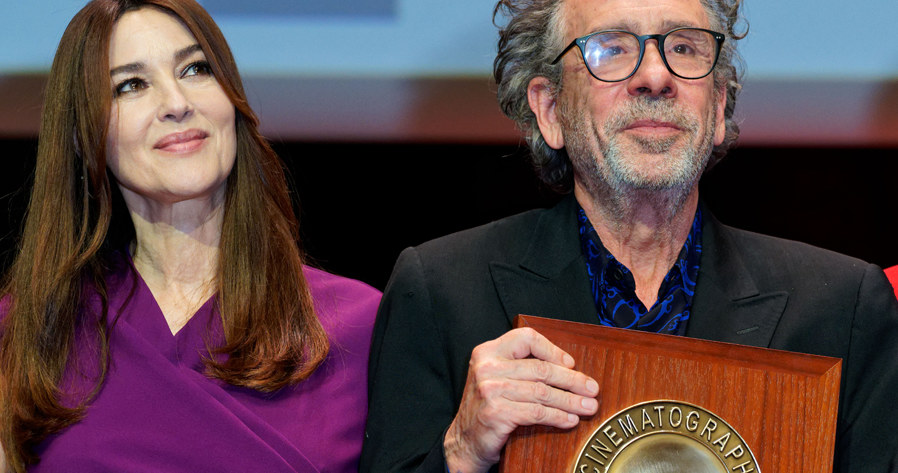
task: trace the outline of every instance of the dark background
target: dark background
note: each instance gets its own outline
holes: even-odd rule
[[[301,215],[300,221],[303,244],[314,264],[333,272],[362,280],[383,289],[398,253],[408,246],[535,207],[551,205],[558,197],[540,188],[527,163],[525,149],[511,145],[475,145],[416,143],[274,142],[275,150],[282,156],[292,178]],[[893,240],[898,194],[893,190],[898,172],[898,150],[890,148],[739,147],[703,178],[701,194],[720,221],[737,227],[809,243],[870,261],[884,267],[898,264],[898,251]],[[0,139],[6,159],[0,180],[0,265],[6,265],[13,253],[27,198],[29,177],[33,168],[37,139]]]

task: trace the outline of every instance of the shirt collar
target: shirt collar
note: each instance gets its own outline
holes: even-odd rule
[[[635,282],[629,269],[617,260],[604,246],[582,207],[577,203],[577,212],[578,228],[581,244],[581,250],[587,262],[587,269],[590,275],[597,276],[597,280],[603,282],[611,280],[620,281],[621,288],[630,292],[635,296]],[[702,213],[699,205],[696,211],[690,231],[673,267],[669,270],[659,290],[658,299],[659,301],[676,286],[680,286],[689,297],[693,296],[698,273],[701,253]]]

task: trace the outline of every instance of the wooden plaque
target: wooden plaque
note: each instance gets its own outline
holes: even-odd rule
[[[627,409],[642,403],[649,406],[666,401],[676,401],[712,412],[738,433],[753,455],[752,461],[733,471],[827,473],[832,472],[841,366],[840,359],[614,328],[521,315],[515,319],[515,327],[532,327],[575,358],[576,369],[596,379],[600,386],[598,413],[584,419],[571,431],[539,426],[517,428],[507,444],[500,465],[500,473],[517,473],[604,473],[606,469],[596,462],[580,462],[584,452],[615,470],[603,447],[628,440],[628,435],[664,421],[668,412],[658,405],[644,420],[637,411],[624,422],[604,434],[599,430]],[[730,450],[735,443],[731,438],[721,439],[722,428],[713,436],[709,429],[701,436],[717,442],[710,447]],[[703,426],[696,423],[695,436]]]

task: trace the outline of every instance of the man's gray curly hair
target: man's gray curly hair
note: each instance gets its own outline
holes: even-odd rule
[[[573,172],[570,160],[565,149],[555,150],[547,145],[539,129],[536,118],[528,105],[527,88],[533,78],[541,76],[549,80],[552,93],[559,91],[562,75],[562,64],[549,64],[565,46],[561,9],[564,0],[500,0],[494,9],[493,20],[497,25],[499,17],[508,18],[507,24],[500,28],[497,57],[494,61],[494,76],[497,86],[498,101],[504,113],[515,122],[524,133],[531,150],[533,165],[540,180],[551,189],[560,193],[571,192],[573,184]],[[713,149],[708,168],[720,161],[739,136],[739,126],[733,119],[736,100],[741,88],[742,61],[736,48],[736,41],[744,37],[745,33],[736,33],[734,29],[741,18],[739,12],[742,0],[700,0],[709,16],[711,29],[727,35],[714,71],[714,80],[717,87],[726,86],[725,126],[726,134],[723,143]]]

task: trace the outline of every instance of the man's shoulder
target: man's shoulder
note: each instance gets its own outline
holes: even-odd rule
[[[540,209],[530,210],[500,219],[478,226],[456,232],[428,241],[414,247],[415,251],[423,257],[451,260],[468,257],[482,258],[487,257],[508,257],[520,255],[528,249],[539,220],[549,213],[557,211],[551,208],[547,209]]]
[[[571,228],[569,236],[565,231],[553,232],[546,229],[567,227],[569,205],[562,203],[547,209],[534,209],[493,221],[489,223],[443,236],[406,249],[399,255],[386,291],[396,287],[411,287],[424,284],[432,291],[440,292],[444,290],[456,295],[465,294],[465,298],[473,298],[475,294],[493,291],[492,272],[497,267],[519,267],[535,255],[543,255],[546,251],[558,256],[557,246],[570,247],[570,242],[561,240],[567,238],[576,238],[576,227]]]
[[[808,278],[826,276],[833,279],[854,279],[863,278],[864,273],[876,267],[861,259],[801,242],[721,225],[720,230],[730,241],[733,248],[737,248],[744,264],[750,267],[766,269],[771,273],[802,275]]]

